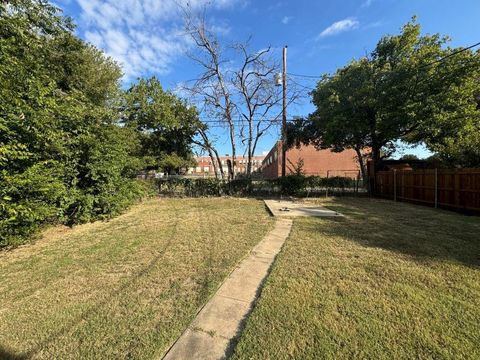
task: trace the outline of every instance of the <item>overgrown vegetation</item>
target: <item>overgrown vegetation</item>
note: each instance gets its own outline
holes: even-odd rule
[[[328,188],[337,191],[343,191],[356,192],[362,187],[362,183],[358,179],[346,177],[328,177],[294,175],[290,175],[283,178],[268,180],[237,179],[232,181],[227,181],[214,178],[176,178],[157,181],[159,193],[166,196],[193,197],[216,197],[228,195],[231,196],[268,196],[275,195],[298,196],[306,196],[316,189],[324,191]]]
[[[478,359],[480,355],[478,344],[480,340],[480,274],[479,243],[480,219],[411,205],[375,200],[345,198],[322,202],[327,206],[346,215],[343,219],[322,219],[308,218],[295,220],[292,232],[278,258],[236,347],[234,359]]]
[[[193,319],[199,307],[205,303],[236,264],[272,227],[273,221],[260,201],[240,199],[156,199],[147,201],[109,222],[99,222],[79,226],[72,229],[60,228],[49,229],[36,244],[0,254],[0,358],[71,359],[159,359]]]
[[[19,244],[27,240],[41,224],[55,222],[70,224],[85,222],[117,215],[135,200],[144,195],[143,186],[133,180],[137,170],[151,164],[144,157],[148,155],[156,156],[157,167],[171,168],[173,160],[191,159],[190,138],[194,129],[196,112],[171,95],[164,93],[157,81],[141,81],[125,95],[120,88],[121,69],[115,62],[100,51],[76,37],[73,32],[74,27],[70,19],[61,15],[59,9],[41,0],[14,0],[0,3],[0,247]],[[166,117],[152,111],[161,107]],[[152,146],[156,146],[161,153],[151,153]],[[151,93],[160,94],[160,99],[149,97]],[[128,126],[118,126],[123,118]],[[159,157],[163,157],[163,164],[159,164]],[[181,126],[185,122],[189,122],[189,126]]]

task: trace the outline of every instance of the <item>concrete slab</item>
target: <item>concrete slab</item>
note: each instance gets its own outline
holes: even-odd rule
[[[343,215],[339,213],[321,206],[313,204],[309,204],[298,202],[289,201],[283,200],[264,200],[265,203],[270,212],[276,217],[284,217],[288,218],[301,217],[342,217]]]
[[[246,302],[248,302],[257,295],[258,287],[258,277],[244,272],[235,272],[223,286],[219,289],[217,294],[223,297],[231,298]]]
[[[242,321],[250,309],[250,302],[247,301],[234,299],[223,295],[214,296],[211,300],[202,310],[191,324],[190,328],[198,329],[216,336],[227,338],[233,338],[239,330],[239,322],[231,320],[236,319]]]
[[[195,359],[216,360],[226,358],[232,340],[241,332],[243,323],[250,311],[273,262],[290,232],[292,224],[292,219],[278,219],[273,230],[254,248],[249,256],[242,261],[227,278],[212,298],[199,312],[189,327],[174,344],[163,358],[168,360],[179,359]]]
[[[226,350],[229,344],[229,340],[224,338],[218,337],[212,342],[212,335],[202,331],[187,329],[184,334],[175,344],[175,345],[164,358],[165,360],[184,359],[201,359],[205,360],[212,359],[226,359]]]
[[[273,261],[273,258],[263,258],[256,256],[252,254],[249,258],[242,262],[242,266],[236,269],[234,272],[240,276],[250,276],[256,278],[259,283],[262,279],[266,277]]]
[[[253,254],[257,257],[262,258],[274,258],[281,248],[282,244],[282,243],[275,241],[273,241],[268,244],[265,244],[257,247],[253,249],[252,254]]]

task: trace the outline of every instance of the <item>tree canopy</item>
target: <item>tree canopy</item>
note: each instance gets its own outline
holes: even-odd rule
[[[443,157],[453,157],[460,163],[469,163],[462,158],[469,158],[472,163],[480,164],[478,153],[478,137],[480,122],[478,102],[480,67],[480,58],[472,50],[447,47],[448,38],[437,35],[422,35],[420,26],[414,19],[404,26],[400,34],[383,37],[369,56],[353,61],[332,75],[325,75],[312,93],[313,100],[316,110],[306,119],[297,121],[289,127],[290,146],[296,142],[312,143],[321,148],[332,148],[338,152],[348,148],[355,149],[361,160],[364,149],[371,150],[371,156],[376,162],[394,153],[398,140],[413,144],[425,143],[429,149],[438,152]],[[460,137],[460,142],[454,141]]]
[[[43,0],[16,0],[0,3],[0,247],[24,242],[42,224],[56,222],[73,224],[116,215],[144,193],[141,184],[132,180],[145,165],[144,156],[155,156],[156,166],[178,166],[181,159],[191,159],[190,140],[195,130],[196,112],[171,94],[163,92],[158,80],[141,80],[125,93],[121,87],[122,70],[119,65],[98,49],[74,36],[72,20],[62,15],[59,9]]]
[[[158,79],[154,77],[146,80],[142,79],[125,93],[125,108],[122,121],[128,127],[135,129],[141,141],[141,147],[138,156],[142,157],[146,166],[152,168],[161,168],[168,172],[177,169],[193,165],[193,154],[191,146],[194,138],[201,124],[199,120],[196,108],[190,106],[170,92],[164,91]]]

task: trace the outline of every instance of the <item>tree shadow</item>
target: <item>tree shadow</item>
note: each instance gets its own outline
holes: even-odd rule
[[[317,224],[311,223],[312,231],[322,232],[329,236],[337,236],[354,241],[364,247],[376,247],[410,256],[419,261],[431,261],[442,260],[455,261],[470,267],[478,268],[480,264],[480,218],[466,216],[443,210],[437,210],[415,205],[375,199],[333,199],[325,206],[345,215],[345,218],[332,218]]]
[[[103,314],[106,307],[116,298],[121,297],[123,293],[135,285],[142,277],[147,276],[154,267],[161,261],[172,244],[172,239],[177,230],[178,221],[173,227],[173,231],[172,235],[167,242],[151,260],[147,265],[143,267],[127,281],[99,301],[60,328],[48,335],[34,347],[21,355],[10,354],[5,350],[5,359],[29,359],[44,349],[48,349],[49,345],[53,344],[57,339],[65,335],[80,324],[85,322],[99,314]],[[4,359],[2,350],[0,346],[0,360]],[[14,357],[8,357],[7,355],[12,356]]]
[[[0,346],[0,360],[20,360],[29,359],[30,357],[31,356],[19,353],[15,354],[12,350],[4,348],[1,344]]]

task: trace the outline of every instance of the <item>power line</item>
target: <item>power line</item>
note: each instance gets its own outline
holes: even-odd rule
[[[295,77],[299,77],[315,79],[322,79],[324,76],[307,75],[305,75],[289,73],[288,75],[291,76]]]
[[[480,42],[477,43],[456,51],[452,53],[447,55],[444,57],[434,61],[427,64],[421,65],[423,66],[418,67],[418,70],[428,67],[429,67],[438,63],[440,63],[449,58],[461,53],[469,50],[480,45]]]
[[[219,120],[201,120],[199,121],[205,124],[209,124],[218,125],[224,127],[229,125],[229,123],[225,121]],[[270,119],[268,120],[256,120],[252,121],[252,123],[257,124],[261,122],[270,123],[281,123],[283,119]],[[232,123],[236,126],[246,125],[250,122],[246,121],[242,121],[244,122],[234,122]],[[295,119],[288,119],[287,122],[291,122],[296,120]]]
[[[308,91],[312,91],[316,89],[316,87],[308,87],[301,84],[292,79],[289,80],[291,81],[297,86],[303,89]]]
[[[206,123],[217,123],[228,124],[228,121],[226,120],[214,119],[207,119],[203,118],[205,119],[199,119],[201,122]],[[276,118],[272,119],[252,119],[253,124],[254,123],[263,122],[273,122],[282,121],[282,119]],[[236,123],[242,123],[242,124],[250,122],[247,120],[234,120],[231,122]]]
[[[438,63],[440,63],[451,57],[474,48],[478,46],[480,46],[480,42],[478,42],[474,44],[462,49],[455,51],[452,53],[445,56],[444,57],[418,67],[418,70],[429,67]],[[311,75],[299,74],[288,73],[289,76],[305,78],[318,79],[322,79],[326,76]]]

